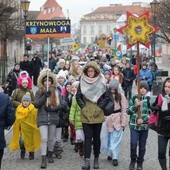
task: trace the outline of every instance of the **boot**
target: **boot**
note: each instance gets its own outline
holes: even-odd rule
[[[113,166],[118,166],[118,160],[117,159],[113,159]]]
[[[74,146],[74,150],[77,154],[79,148],[79,144],[76,142]]]
[[[41,169],[46,169],[47,165],[47,160],[45,155],[43,155],[42,158]]]
[[[29,160],[33,160],[34,158],[34,152],[29,152]]]
[[[94,157],[94,162],[93,169],[99,169],[99,165],[98,158],[97,156],[95,159]]]
[[[22,160],[23,159],[25,158],[25,150],[21,150],[20,156]]]
[[[143,170],[143,163],[142,162],[138,162],[137,165],[137,170]]]
[[[50,163],[54,163],[53,157],[53,153],[54,152],[50,151],[48,153],[48,162]]]
[[[161,165],[162,170],[167,170],[166,161],[166,159],[159,159],[160,167]]]
[[[84,165],[82,166],[82,170],[90,170],[90,159],[86,158],[84,162]]]
[[[131,162],[129,166],[129,170],[135,170],[135,165],[136,161],[131,160]]]
[[[84,155],[84,146],[82,141],[80,144],[79,142],[79,155],[82,156]]]

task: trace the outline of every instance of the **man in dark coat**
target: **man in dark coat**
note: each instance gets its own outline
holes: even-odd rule
[[[9,96],[1,92],[0,93],[0,168],[1,170],[1,166],[2,158],[4,153],[4,149],[6,145],[5,137],[4,132],[5,128],[7,128],[13,124],[15,120],[15,116],[14,109],[10,100]]]
[[[35,86],[37,85],[37,81],[40,71],[41,68],[43,68],[43,66],[40,58],[39,58],[37,53],[34,53],[34,57],[32,58],[33,70],[32,74],[33,76],[33,82]]]
[[[30,77],[32,77],[33,69],[33,65],[32,61],[29,61],[29,55],[28,54],[24,54],[23,59],[24,60],[20,62],[20,69],[23,71],[27,71],[28,72]]]

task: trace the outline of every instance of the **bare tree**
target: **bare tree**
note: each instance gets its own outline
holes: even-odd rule
[[[160,0],[159,10],[157,11],[156,16],[156,25],[160,28],[160,32],[157,35],[157,37],[159,37],[163,39],[165,41],[169,43],[170,43],[170,36],[169,38],[170,32],[170,0]],[[151,21],[154,22],[154,20]]]

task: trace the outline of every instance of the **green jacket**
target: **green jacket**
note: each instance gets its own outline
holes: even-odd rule
[[[89,100],[85,98],[84,97],[85,105],[82,109],[81,112],[81,119],[82,123],[90,124],[94,124],[103,123],[105,119],[104,118],[104,113],[102,109],[95,103],[94,103]]]
[[[81,109],[77,103],[75,95],[72,100],[72,103],[69,116],[69,121],[74,124],[76,130],[77,129],[82,129],[81,114]]]
[[[22,98],[26,93],[27,92],[31,93],[30,94],[31,100],[33,102],[35,98],[34,95],[33,91],[27,88],[26,89],[22,87],[20,87],[16,89],[12,92],[11,99],[12,103],[15,109],[16,108],[20,105],[20,104],[22,100]]]
[[[144,99],[140,100],[142,101],[141,110],[141,118],[142,118],[144,122],[140,126],[137,124],[138,116],[138,111],[136,105],[136,101],[138,100],[138,96],[136,95],[130,100],[128,109],[127,110],[128,115],[130,115],[129,123],[130,129],[139,130],[148,130],[148,122],[150,115],[151,111],[150,107],[151,107],[154,101],[154,100],[149,97],[150,96],[145,96]]]

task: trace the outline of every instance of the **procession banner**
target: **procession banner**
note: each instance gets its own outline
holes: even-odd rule
[[[68,19],[61,19],[57,20],[27,20],[26,23],[26,38],[44,38],[48,37],[53,38],[61,38],[70,37],[71,35],[71,21]]]

